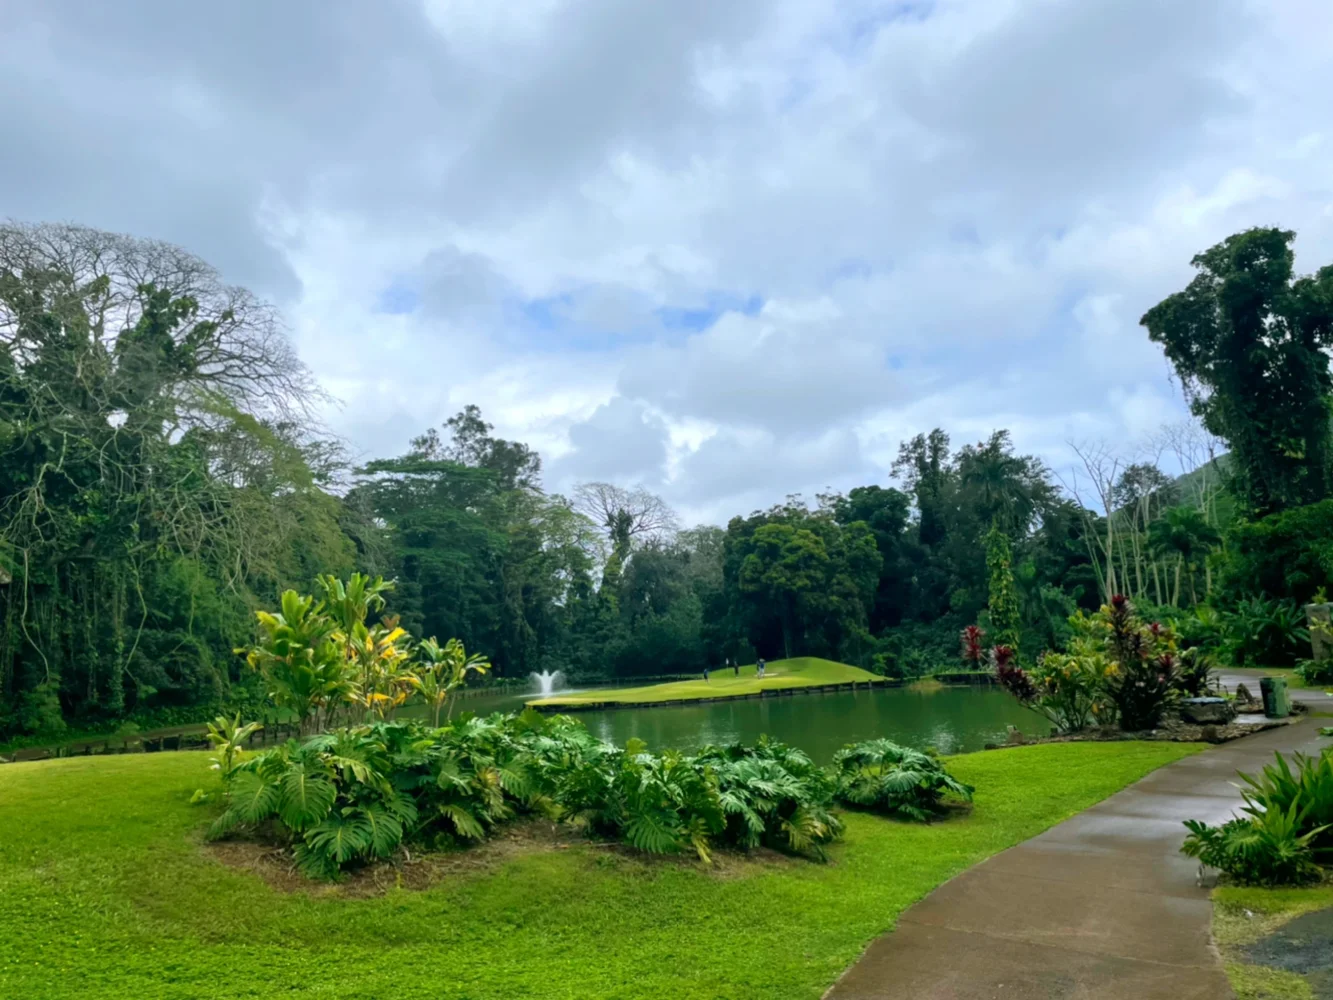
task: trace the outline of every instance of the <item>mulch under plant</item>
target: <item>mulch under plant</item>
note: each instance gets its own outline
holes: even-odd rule
[[[694,854],[648,855],[625,844],[586,837],[568,827],[542,820],[512,823],[480,843],[444,851],[404,849],[389,859],[346,871],[336,882],[316,882],[296,869],[290,850],[283,845],[250,839],[235,839],[204,843],[201,850],[224,866],[256,875],[272,889],[285,893],[303,892],[322,897],[357,898],[379,897],[394,889],[423,890],[460,878],[489,874],[507,862],[529,854],[563,851],[576,847],[588,848],[593,864],[613,864],[631,873],[638,868],[646,873],[659,868],[686,865],[721,879],[737,878],[779,866],[815,863],[763,847],[747,851],[714,848],[710,865],[704,867]]]

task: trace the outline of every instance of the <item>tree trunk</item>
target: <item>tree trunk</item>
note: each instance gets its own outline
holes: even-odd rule
[[[1181,580],[1181,571],[1184,563],[1183,556],[1178,559],[1175,572],[1175,577],[1174,592],[1172,600],[1173,606],[1179,607],[1180,590]]]
[[[1107,562],[1106,569],[1106,590],[1108,603],[1116,592],[1116,586],[1114,562],[1114,549],[1113,518],[1108,512],[1107,521],[1107,530],[1106,553]]]

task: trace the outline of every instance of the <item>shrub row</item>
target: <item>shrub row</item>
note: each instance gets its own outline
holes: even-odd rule
[[[945,793],[970,801],[972,788],[953,779],[935,757],[876,739],[840,751],[831,769],[818,767],[801,750],[764,738],[756,744],[706,748],[692,756],[673,751],[652,753],[637,739],[622,748],[597,740],[575,719],[529,712],[464,718],[438,729],[415,723],[379,723],[340,729],[245,757],[234,748],[246,730],[235,721],[219,720],[214,740],[220,751],[214,762],[226,785],[226,807],[209,831],[212,837],[257,830],[290,843],[299,868],[311,877],[332,878],[347,867],[390,857],[406,842],[439,848],[480,840],[500,824],[520,814],[536,814],[658,854],[693,851],[706,862],[716,844],[748,849],[761,845],[821,859],[843,828],[833,808],[837,802],[922,821],[939,812]]]

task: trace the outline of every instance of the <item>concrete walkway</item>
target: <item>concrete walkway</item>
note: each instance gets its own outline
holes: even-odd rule
[[[877,939],[826,996],[835,1000],[995,1000],[1220,1000],[1232,995],[1211,938],[1209,892],[1197,885],[1197,864],[1179,853],[1187,817],[1215,823],[1226,820],[1241,802],[1233,782],[1237,770],[1256,771],[1272,759],[1274,751],[1314,753],[1329,742],[1316,734],[1329,719],[1308,720],[1233,742],[1166,766],[1075,817],[959,875],[904,913],[893,931]],[[1291,692],[1298,700],[1333,702],[1320,692]]]

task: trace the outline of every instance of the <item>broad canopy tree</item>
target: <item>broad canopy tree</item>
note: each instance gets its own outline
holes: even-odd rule
[[[1293,231],[1257,227],[1232,236],[1192,258],[1197,274],[1184,290],[1171,295],[1145,313],[1141,321],[1153,341],[1162,345],[1180,378],[1193,409],[1209,431],[1227,442],[1234,460],[1236,487],[1251,513],[1261,515],[1326,498],[1330,484],[1330,394],[1333,390],[1327,351],[1333,344],[1333,265],[1323,267],[1312,276],[1294,277]]]

